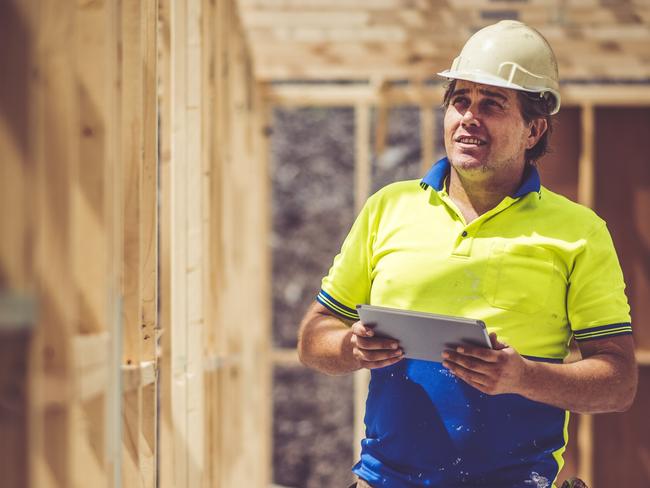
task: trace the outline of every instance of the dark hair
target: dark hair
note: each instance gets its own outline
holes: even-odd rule
[[[554,107],[555,103],[554,97],[548,92],[543,97],[536,93],[526,92],[518,90],[517,93],[519,101],[521,115],[525,122],[528,123],[537,118],[544,118],[547,123],[547,129],[535,146],[525,151],[525,155],[526,163],[533,164],[549,151],[549,138],[553,128],[552,119],[550,113]],[[451,101],[451,97],[455,89],[456,81],[454,78],[447,85],[443,100],[443,106],[446,110]]]

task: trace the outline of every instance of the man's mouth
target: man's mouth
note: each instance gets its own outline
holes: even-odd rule
[[[460,136],[455,139],[456,142],[464,144],[472,145],[481,146],[486,144],[486,141],[484,141],[476,137],[466,136]]]

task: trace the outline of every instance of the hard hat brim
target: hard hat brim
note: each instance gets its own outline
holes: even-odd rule
[[[555,103],[553,110],[550,112],[550,116],[556,114],[559,110],[561,101],[559,92],[546,87],[538,89],[524,87],[515,83],[509,82],[500,77],[496,76],[480,71],[465,71],[445,70],[436,74],[449,80],[456,79],[482,84],[532,93],[539,93],[541,97],[545,93],[552,93]]]

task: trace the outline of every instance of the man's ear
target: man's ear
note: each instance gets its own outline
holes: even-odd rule
[[[548,129],[548,124],[546,118],[540,117],[535,119],[530,122],[530,130],[529,135],[527,141],[526,149],[530,149],[535,146],[540,139]]]

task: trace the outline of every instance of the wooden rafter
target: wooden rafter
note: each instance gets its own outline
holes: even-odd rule
[[[650,3],[643,1],[607,3],[578,0],[524,0],[520,2],[477,0],[450,2],[416,0],[346,1],[307,0],[239,0],[242,19],[255,61],[257,78],[262,80],[313,79],[368,79],[374,75],[389,79],[408,79],[434,73],[447,67],[469,35],[484,26],[502,19],[519,19],[538,29],[553,45],[559,60],[561,77],[571,79],[629,79],[646,80],[650,78],[650,57],[646,55],[650,37]]]

